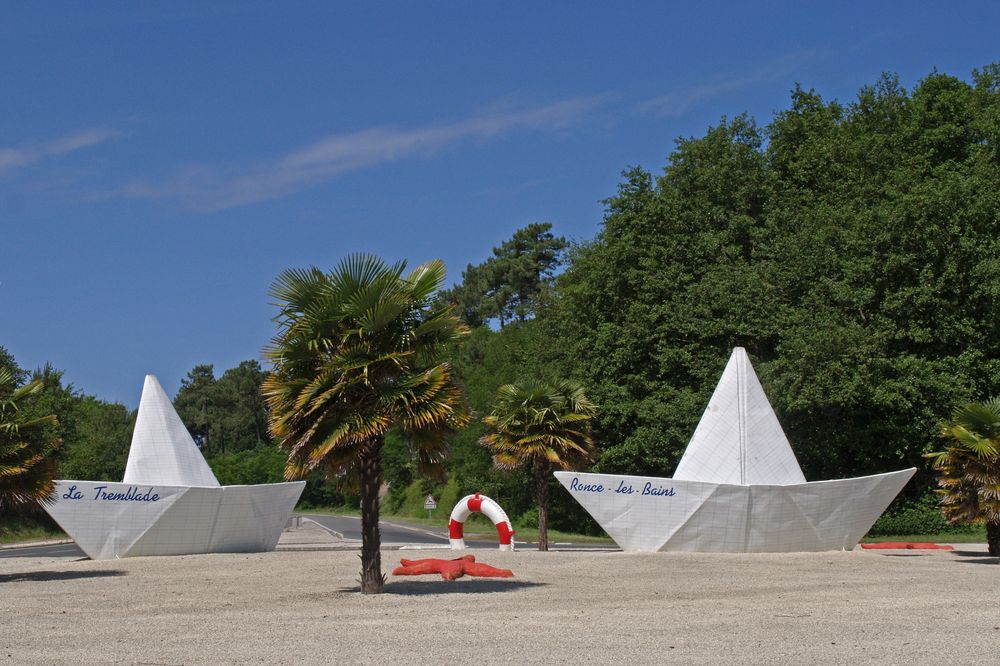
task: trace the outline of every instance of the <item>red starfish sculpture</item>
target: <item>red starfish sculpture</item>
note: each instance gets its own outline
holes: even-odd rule
[[[466,555],[459,558],[448,560],[433,558],[417,560],[400,559],[401,566],[394,569],[392,575],[418,575],[438,573],[446,580],[454,580],[465,575],[477,577],[513,577],[513,571],[506,569],[499,569],[483,563],[476,563],[474,555]]]

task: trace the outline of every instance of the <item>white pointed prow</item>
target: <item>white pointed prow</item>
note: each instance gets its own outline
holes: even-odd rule
[[[806,482],[789,443],[754,371],[745,349],[736,347],[732,354],[704,413],[679,463],[673,478],[726,484],[749,485],[788,485]]]
[[[155,376],[146,375],[123,482],[142,485],[153,485],[219,487],[219,483]]]

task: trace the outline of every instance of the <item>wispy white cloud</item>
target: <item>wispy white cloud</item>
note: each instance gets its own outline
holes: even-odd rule
[[[662,117],[680,117],[692,109],[716,97],[750,88],[757,85],[786,77],[796,71],[801,64],[815,55],[811,52],[801,52],[787,55],[772,61],[754,70],[738,75],[719,78],[694,86],[670,92],[644,101],[636,106],[636,112],[647,113]]]
[[[118,131],[105,128],[91,128],[36,144],[5,148],[0,147],[0,176],[8,175],[18,170],[38,163],[47,159],[61,156],[100,144],[122,135]]]
[[[408,129],[391,126],[376,127],[353,132],[329,135],[277,158],[248,166],[201,165],[180,169],[163,182],[133,182],[117,193],[129,198],[176,198],[200,210],[220,210],[273,199],[294,193],[353,171],[410,157],[424,156],[465,141],[484,141],[518,130],[561,130],[570,127],[584,115],[605,101],[603,96],[573,98],[534,108],[496,110],[447,124]]]

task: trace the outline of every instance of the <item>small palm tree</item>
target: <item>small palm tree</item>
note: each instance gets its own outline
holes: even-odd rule
[[[274,365],[261,388],[270,409],[269,426],[288,455],[285,478],[300,479],[316,469],[345,486],[360,486],[362,516],[361,591],[366,594],[382,593],[384,584],[380,561],[379,494],[383,473],[383,447],[386,431],[397,426],[407,436],[423,473],[439,473],[446,433],[467,423],[468,413],[449,364],[441,360],[441,349],[469,333],[448,307],[433,307],[431,298],[444,282],[446,269],[440,260],[421,265],[404,277],[405,262],[390,266],[375,257],[354,254],[328,273],[316,269],[283,271],[272,286],[271,295],[279,302],[278,333],[264,354]]]
[[[549,476],[553,469],[565,470],[594,460],[596,452],[590,433],[590,421],[596,413],[596,406],[587,399],[580,384],[563,379],[550,384],[534,381],[503,385],[498,390],[493,412],[483,420],[490,430],[479,442],[493,452],[495,466],[502,469],[530,466],[535,477],[538,510],[539,550],[548,550],[547,522],[549,503]]]
[[[982,404],[971,403],[955,410],[951,422],[941,425],[941,435],[949,441],[944,451],[927,454],[933,461],[934,469],[938,471],[939,494],[944,515],[951,522],[964,521],[986,524],[989,554],[1000,556],[1000,396]]]
[[[24,418],[17,405],[21,400],[42,390],[43,382],[40,378],[16,389],[13,374],[0,368],[0,514],[22,507],[49,501],[54,486],[55,462],[51,454],[60,443],[51,426],[57,425],[55,415],[32,418]]]

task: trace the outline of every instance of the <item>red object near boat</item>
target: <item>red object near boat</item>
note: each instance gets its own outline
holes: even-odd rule
[[[513,572],[509,570],[496,568],[483,563],[476,563],[474,555],[466,555],[459,558],[448,560],[433,558],[414,560],[400,559],[401,566],[395,568],[391,574],[399,576],[406,575],[421,575],[438,573],[446,580],[454,580],[465,575],[477,577],[500,577],[504,578],[513,577]]]
[[[941,550],[954,550],[954,546],[943,544],[912,542],[880,542],[876,543],[864,543],[860,545],[864,549],[918,549]]]

